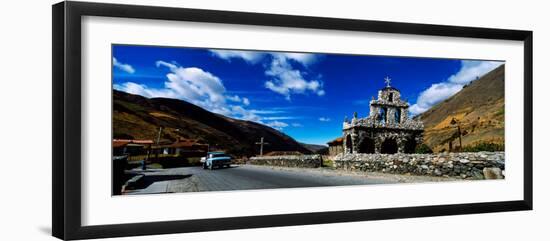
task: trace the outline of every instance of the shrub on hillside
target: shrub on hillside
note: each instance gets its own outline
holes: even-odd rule
[[[425,144],[421,144],[416,147],[415,152],[420,154],[433,153],[432,149],[427,145]]]
[[[484,142],[483,142],[476,144],[477,145],[463,147],[462,151],[465,152],[474,152],[487,151],[491,152],[500,151],[504,151],[504,145],[502,144],[490,143]]]

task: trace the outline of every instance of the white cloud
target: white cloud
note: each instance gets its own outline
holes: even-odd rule
[[[449,77],[448,81],[452,83],[461,84],[463,85],[468,83],[471,81],[483,76],[485,74],[503,64],[503,62],[489,61],[479,61],[463,60],[461,69],[455,74]]]
[[[456,74],[452,75],[445,81],[433,84],[427,89],[420,93],[415,104],[411,105],[409,109],[410,114],[417,115],[426,111],[433,106],[457,93],[457,92],[461,90],[464,85],[482,76],[503,64],[503,62],[483,61],[475,61],[465,60],[461,62],[462,66],[460,70]]]
[[[113,56],[112,63],[113,61],[113,66],[123,71],[131,74],[135,73],[135,69],[130,65],[129,64],[125,64],[118,62],[116,58],[114,57]]]
[[[223,50],[209,50],[215,56],[228,61],[232,59],[242,59],[251,64],[255,64],[260,62],[268,56],[271,56],[270,63],[265,65],[266,69],[265,74],[272,78],[264,83],[265,87],[279,94],[284,95],[287,100],[290,100],[291,94],[304,94],[308,92],[312,92],[319,96],[325,95],[325,90],[323,90],[322,82],[318,80],[306,80],[303,73],[297,69],[294,68],[290,62],[293,61],[307,68],[308,66],[317,62],[320,55],[316,54],[300,53],[283,53],[277,52],[265,53],[253,51]]]
[[[318,61],[318,54],[300,53],[292,53],[274,52],[268,53],[256,51],[236,50],[209,50],[213,55],[222,59],[229,61],[233,59],[241,59],[251,64],[257,64],[267,56],[270,55],[275,57],[277,56],[292,60],[297,62],[305,66],[313,64]]]
[[[248,98],[244,97],[242,99],[242,103],[247,106],[250,105],[250,102]]]
[[[291,123],[291,126],[294,127],[303,127],[303,125],[299,123]]]
[[[264,86],[269,89],[279,94],[284,95],[287,100],[289,100],[292,93],[302,94],[308,92],[312,92],[320,96],[324,95],[325,93],[321,82],[317,80],[311,80],[309,81],[305,79],[300,71],[293,68],[289,62],[287,57],[283,55],[274,55],[269,67],[265,73],[268,76],[273,78],[265,82]]]
[[[273,128],[278,130],[282,130],[283,128],[288,127],[288,124],[283,122],[277,121],[271,121],[273,122],[269,122],[265,124]]]
[[[260,123],[262,123],[261,121],[261,117],[248,110],[245,109],[241,106],[231,106],[232,112],[233,117],[235,117],[240,119],[252,121]]]
[[[197,67],[190,67],[186,68],[162,61],[157,61],[156,63],[157,67],[167,67],[171,70],[166,76],[169,81],[165,82],[165,88],[174,92],[181,98],[187,100],[197,103],[202,103],[207,106],[216,107],[222,107],[225,103],[225,99],[224,94],[226,90],[221,80],[216,76]]]
[[[250,111],[256,114],[277,114],[284,113],[287,111],[279,110],[252,110]]]
[[[286,120],[295,119],[299,119],[298,117],[290,116],[272,116],[268,117],[263,117],[262,120]]]
[[[293,60],[305,66],[308,66],[317,62],[318,60],[318,55],[314,54],[302,53],[272,53],[273,56],[277,56],[282,57]]]
[[[151,92],[147,87],[147,86],[131,82],[125,82],[127,83],[119,84],[114,84],[113,87],[114,89],[132,94],[139,95],[147,97],[153,97],[152,93]]]
[[[226,99],[233,102],[240,103],[241,103],[246,106],[250,105],[250,100],[248,98],[244,97],[241,98],[241,97],[237,95],[229,96],[230,95],[226,96]]]
[[[233,95],[235,96],[226,96],[226,100],[227,99],[234,102],[240,102],[242,101],[240,97],[237,95]]]
[[[319,121],[323,122],[327,122],[331,121],[331,119],[327,117],[321,117],[320,116]]]
[[[249,51],[227,50],[209,50],[213,55],[225,60],[230,61],[232,60],[230,59],[242,59],[245,61],[250,64],[255,64],[259,62],[267,55],[261,52],[253,51]]]
[[[444,100],[453,95],[462,89],[462,85],[446,82],[439,83],[433,84],[427,89],[421,92],[417,99],[417,103],[413,105],[409,108],[409,112],[413,115],[418,115],[416,114],[422,113],[429,109],[434,105]]]

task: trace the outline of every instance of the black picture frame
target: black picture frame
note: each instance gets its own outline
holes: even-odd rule
[[[52,47],[53,77],[53,126],[52,207],[52,235],[61,239],[80,239],[159,234],[284,226],[374,220],[481,213],[526,210],[532,210],[533,199],[532,184],[532,101],[533,31],[528,31],[406,23],[298,16],[160,7],[81,2],[62,2],[52,6],[53,42]],[[524,41],[524,190],[523,199],[510,201],[410,207],[308,213],[174,221],[153,222],[91,226],[82,226],[81,221],[81,87],[81,20],[82,16],[95,16],[184,21],[307,28],[317,29],[360,31],[386,33],[477,38],[488,39]]]

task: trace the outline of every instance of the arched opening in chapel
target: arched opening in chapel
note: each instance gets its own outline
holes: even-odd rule
[[[374,141],[370,138],[364,138],[360,144],[358,148],[358,152],[361,153],[374,153],[375,151],[375,145]]]
[[[381,147],[381,153],[386,154],[392,154],[397,153],[398,149],[398,146],[396,140],[392,138],[390,138],[383,141]]]
[[[417,144],[416,140],[414,138],[410,138],[406,140],[405,145],[404,152],[407,153],[415,153],[415,151]]]

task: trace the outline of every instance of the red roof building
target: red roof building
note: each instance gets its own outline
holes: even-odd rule
[[[154,142],[151,140],[143,140],[121,139],[113,139],[112,142],[113,154],[114,156],[127,155],[135,155],[146,154],[147,150],[151,148],[151,146]]]
[[[329,154],[330,156],[334,156],[344,151],[343,146],[343,138],[341,137],[339,137],[327,143],[329,147]]]

